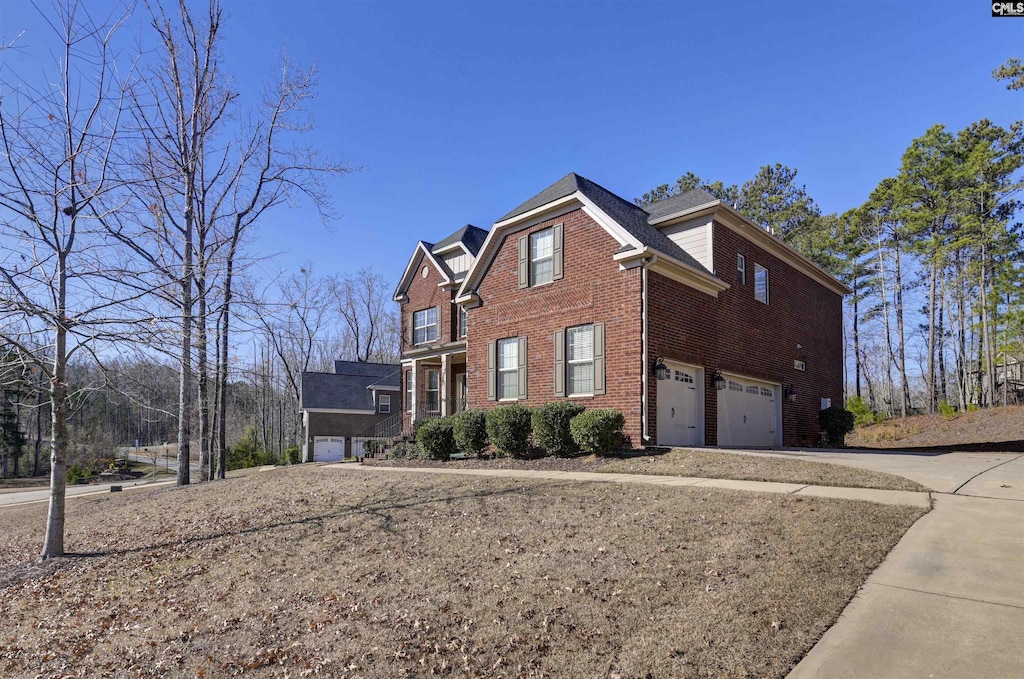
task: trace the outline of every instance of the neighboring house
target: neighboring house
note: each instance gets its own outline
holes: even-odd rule
[[[375,427],[399,411],[401,406],[400,365],[338,360],[333,373],[303,372],[301,376],[301,405],[306,436],[303,453],[303,461],[333,461],[354,456],[361,456],[363,439],[371,436]]]
[[[416,418],[452,412],[462,406],[486,408],[517,401],[532,407],[552,400],[573,399],[588,407],[611,407],[625,413],[628,444],[757,447],[818,444],[818,411],[824,406],[843,403],[842,298],[849,291],[843,284],[722,201],[699,188],[642,208],[575,174],[570,174],[502,217],[477,247],[463,249],[472,258],[467,271],[458,276],[441,260],[439,247],[420,242],[395,295],[403,310],[403,374],[407,411]]]
[[[466,310],[454,303],[455,294],[487,236],[487,231],[471,225],[466,225],[437,243],[418,242],[393,298],[401,304],[402,363],[403,405],[407,430],[412,420],[449,415],[465,409],[467,398],[466,373]]]

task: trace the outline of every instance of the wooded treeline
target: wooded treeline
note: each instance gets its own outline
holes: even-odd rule
[[[32,448],[32,468],[43,447],[48,448],[52,489],[43,558],[63,554],[64,477],[70,458],[85,449],[98,453],[110,446],[171,440],[178,453],[178,484],[190,483],[191,444],[197,445],[200,480],[225,475],[227,445],[245,424],[269,451],[298,440],[297,370],[325,366],[324,357],[391,358],[397,350],[397,319],[389,313],[381,279],[368,270],[341,277],[264,282],[250,248],[257,228],[274,228],[274,212],[305,202],[326,222],[334,217],[327,182],[354,169],[302,140],[313,127],[305,106],[316,93],[316,69],[300,68],[285,55],[261,93],[240,93],[222,66],[221,49],[226,36],[221,2],[213,0],[194,13],[184,0],[120,6],[107,16],[93,15],[77,0],[67,0],[39,11],[54,34],[41,41],[55,57],[50,72],[21,74],[8,62],[0,72],[0,347],[5,431],[34,432],[34,442],[3,438],[4,450]],[[143,12],[144,35],[130,36],[124,25]],[[321,329],[309,322],[314,312],[323,315]],[[5,45],[0,56],[22,48],[15,42]]]
[[[936,124],[910,143],[894,176],[882,179],[862,204],[840,214],[824,214],[803,185],[797,183],[797,170],[779,164],[762,167],[754,178],[740,185],[727,185],[689,173],[636,199],[642,205],[700,186],[732,206],[842,280],[854,291],[846,297],[847,393],[872,411],[888,416],[1024,402],[1024,232],[1018,219],[1024,160],[1024,124],[1019,120],[1005,127],[983,119],[955,132]],[[1013,58],[992,74],[1013,90],[1024,88],[1024,66]]]

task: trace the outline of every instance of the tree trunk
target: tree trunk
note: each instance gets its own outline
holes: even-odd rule
[[[64,543],[66,467],[68,445],[67,412],[68,403],[67,392],[67,315],[66,310],[67,288],[67,265],[64,253],[58,257],[57,267],[56,322],[54,328],[54,346],[53,369],[50,385],[51,421],[51,459],[50,492],[45,537],[41,556],[43,560],[64,555]]]
[[[899,353],[899,361],[898,366],[901,382],[901,402],[900,411],[903,418],[907,417],[910,404],[910,398],[909,385],[907,379],[905,355],[906,349],[904,326],[903,299],[903,291],[901,253],[900,247],[897,245],[895,249],[894,294],[894,304],[896,317]]]
[[[199,262],[196,283],[197,302],[198,306],[196,337],[198,380],[199,451],[200,481],[206,481],[212,479],[209,443],[209,431],[210,427],[209,414],[209,368],[207,350],[207,307],[205,238],[201,230],[199,237]]]
[[[33,476],[40,476],[40,471],[41,453],[43,436],[42,421],[42,408],[43,398],[41,389],[37,389],[36,396],[35,418],[36,420],[36,432],[34,444],[34,455]]]
[[[861,385],[861,373],[862,369],[859,338],[859,294],[856,277],[854,277],[853,284],[853,305],[852,334],[855,363],[855,393],[858,398],[862,398]]]
[[[982,337],[981,347],[983,347],[983,353],[985,360],[984,368],[988,384],[988,406],[995,406],[995,377],[993,348],[989,331],[987,296],[987,259],[986,248],[983,243],[981,250],[982,257],[980,275],[981,315]]]
[[[191,372],[192,328],[193,324],[192,311],[192,236],[190,226],[186,226],[185,243],[183,261],[183,273],[181,285],[181,311],[182,315],[180,325],[182,335],[180,346],[181,353],[180,362],[178,443],[178,456],[177,485],[188,485],[190,481],[190,419],[193,405]]]
[[[929,288],[928,309],[929,316],[928,327],[928,362],[927,366],[928,410],[929,414],[934,414],[936,410],[937,379],[935,367],[936,363],[935,353],[936,349],[936,297],[937,267],[933,261],[931,265]]]
[[[946,279],[945,274],[943,274],[940,283],[940,290],[938,298],[937,350],[938,373],[941,402],[949,404],[948,383],[948,379],[945,362],[945,349],[946,345],[945,338],[946,334],[945,329]]]

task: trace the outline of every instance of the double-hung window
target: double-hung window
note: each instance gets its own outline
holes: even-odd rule
[[[518,352],[519,338],[506,338],[498,341],[497,348],[498,377],[497,394],[499,400],[512,399],[517,399],[519,394],[518,378],[519,374],[519,359]]]
[[[437,339],[438,332],[437,323],[437,315],[438,311],[437,307],[434,307],[414,312],[413,319],[413,343],[417,345],[434,341]]]
[[[389,414],[391,411],[391,399],[390,395],[384,394],[379,395],[378,412],[384,414]]]
[[[745,256],[742,254],[737,254],[737,278],[738,284],[742,286],[746,284],[745,267]]]
[[[530,235],[530,285],[538,285],[551,282],[553,278],[554,230],[549,228]]]
[[[594,393],[594,326],[592,324],[567,328],[567,335],[568,395],[590,395]]]
[[[754,275],[755,279],[754,284],[755,299],[760,302],[765,304],[769,304],[769,273],[767,269],[755,263],[754,266]]]
[[[459,306],[459,323],[458,336],[463,337],[467,336],[468,314],[466,307]]]

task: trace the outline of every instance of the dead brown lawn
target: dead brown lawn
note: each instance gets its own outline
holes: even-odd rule
[[[27,574],[20,565],[36,554],[46,505],[0,510],[5,529],[0,538],[0,592],[0,674],[7,676],[296,676],[365,677],[783,677],[814,643],[922,510],[887,505],[704,489],[569,483],[298,467],[181,489],[168,488],[69,501],[68,549],[81,555]]]
[[[594,470],[601,472],[683,476],[693,477],[795,483],[814,485],[927,492],[928,489],[913,481],[896,475],[837,465],[761,455],[749,455],[723,452],[676,449],[664,454],[619,460]]]

